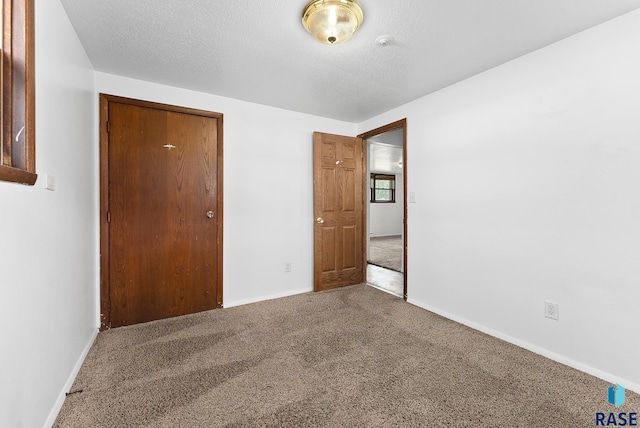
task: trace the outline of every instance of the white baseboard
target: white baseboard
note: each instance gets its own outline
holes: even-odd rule
[[[98,330],[96,329],[89,339],[83,351],[78,359],[63,388],[59,395],[59,396],[50,412],[48,417],[44,425],[44,428],[48,428],[52,427],[63,405],[66,398],[66,394],[72,386],[98,334]]]
[[[286,292],[262,296],[254,298],[240,300],[229,302],[224,302],[224,308],[229,308],[258,302],[296,295],[306,293],[314,290],[311,288],[306,288],[304,289],[299,289]]]
[[[552,360],[588,374],[614,384],[616,383],[622,385],[626,389],[640,393],[640,384],[628,380],[601,370],[592,367],[546,349],[489,328],[485,326],[450,313],[439,309],[414,299],[408,298],[406,302],[461,324],[512,344]]]

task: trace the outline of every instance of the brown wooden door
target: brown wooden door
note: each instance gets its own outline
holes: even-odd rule
[[[363,221],[364,212],[363,187],[363,152],[361,140],[351,137],[319,133],[314,134],[314,290],[320,291],[364,282]]]
[[[221,214],[217,202],[218,118],[118,102],[108,102],[108,153],[109,279],[110,327],[116,327],[214,309],[222,305],[217,262],[219,249],[218,228]]]

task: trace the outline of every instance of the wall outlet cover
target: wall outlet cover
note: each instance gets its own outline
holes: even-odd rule
[[[556,302],[545,300],[544,313],[545,317],[556,320],[559,320],[559,304]]]

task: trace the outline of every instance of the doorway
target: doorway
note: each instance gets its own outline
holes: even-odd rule
[[[360,135],[365,142],[367,157],[365,178],[367,178],[365,237],[366,267],[366,282],[375,287],[407,299],[406,263],[407,254],[406,145],[406,118]]]
[[[100,239],[101,261],[101,330],[204,311],[222,306],[222,114],[142,101],[100,94],[100,196],[101,202]]]

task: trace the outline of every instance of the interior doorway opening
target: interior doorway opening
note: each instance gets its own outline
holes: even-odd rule
[[[375,287],[407,299],[406,263],[407,257],[406,139],[406,120],[404,119],[360,135],[365,142],[366,158],[366,210],[365,233],[366,262],[366,282]]]

